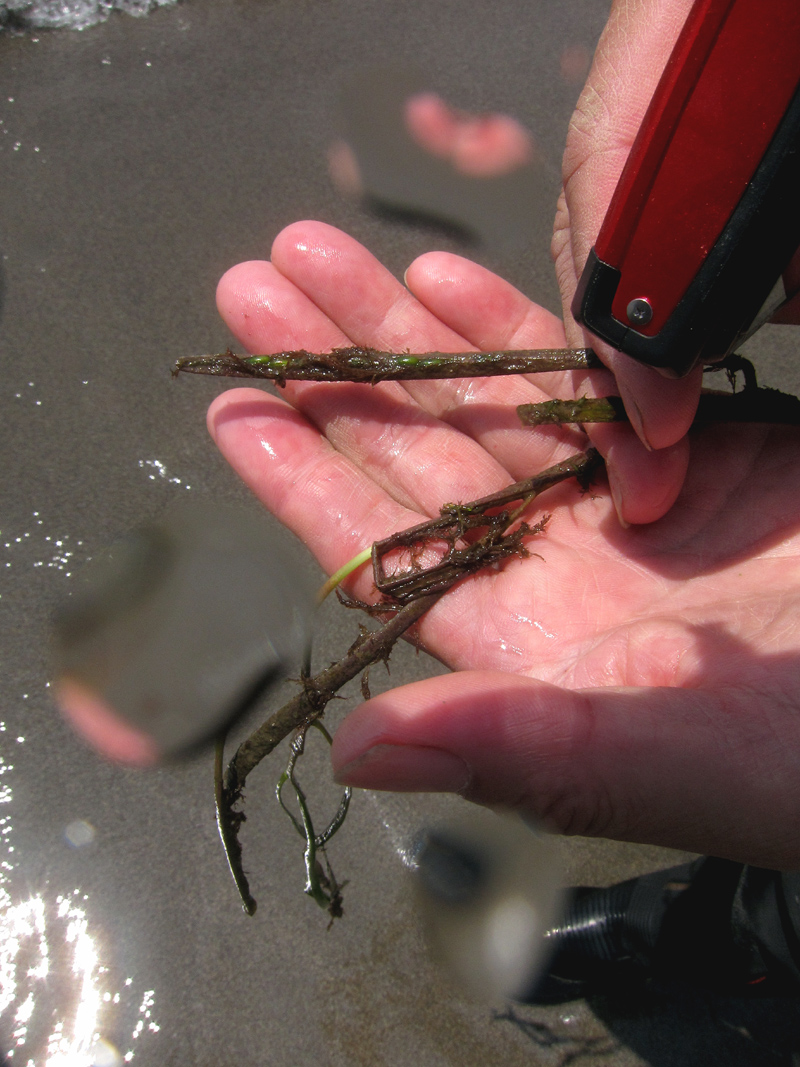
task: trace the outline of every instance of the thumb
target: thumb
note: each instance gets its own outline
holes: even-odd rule
[[[797,771],[798,738],[787,740],[746,694],[733,691],[722,697],[702,689],[654,688],[608,688],[572,691],[533,679],[499,672],[459,672],[387,691],[359,707],[342,723],[333,741],[332,758],[337,780],[343,784],[396,791],[455,792],[482,804],[512,808],[561,832],[664,845],[779,868],[800,865],[800,803],[788,803]]]
[[[631,424],[642,444],[637,447],[628,427],[611,426],[590,428],[592,441],[604,455],[615,445],[607,466],[617,512],[625,523],[652,522],[664,515],[677,496],[685,477],[689,444],[684,440],[695,414],[701,386],[701,370],[679,380],[669,380],[582,331],[571,316],[571,303],[591,248],[595,243],[606,211],[655,88],[692,5],[692,0],[641,0],[637,4],[616,0],[596,50],[592,67],[570,123],[563,161],[563,193],[558,202],[552,248],[563,303],[566,334],[570,345],[590,344],[614,375]],[[665,456],[657,453],[671,448]]]

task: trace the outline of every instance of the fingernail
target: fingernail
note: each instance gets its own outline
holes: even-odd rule
[[[639,439],[649,453],[653,451],[653,446],[647,438],[647,434],[644,428],[644,417],[634,395],[623,381],[618,382],[623,401],[625,405],[625,412]]]
[[[622,496],[618,486],[613,478],[609,475],[609,485],[613,502],[618,518],[618,520],[623,529],[629,529],[630,523],[624,518],[622,510],[623,505],[622,500]]]
[[[337,769],[334,776],[339,784],[383,790],[418,792],[448,792],[461,793],[467,788],[472,776],[470,769],[460,757],[445,751],[429,747],[382,744],[370,748],[362,755]]]
[[[641,410],[633,397],[625,390],[626,395],[624,397],[625,408],[631,423],[634,429],[645,448],[649,451],[653,451],[653,447],[649,442],[644,425],[643,415]]]

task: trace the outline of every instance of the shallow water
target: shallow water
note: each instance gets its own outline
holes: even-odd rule
[[[78,886],[60,891],[48,882],[33,886],[17,856],[14,829],[14,747],[25,744],[25,736],[11,737],[4,721],[0,725],[0,915],[0,1013],[5,1029],[0,1045],[9,1064],[47,1064],[53,1067],[119,1067],[134,1060],[137,1051],[161,1029],[156,1018],[154,989],[142,989],[140,983],[120,972],[96,922],[92,921],[90,896]],[[73,849],[90,849],[97,834],[93,825],[85,820],[75,819],[63,828],[63,842]],[[112,1030],[118,1045],[106,1036]]]
[[[267,257],[274,234],[298,217],[320,218],[355,234],[400,277],[411,259],[435,247],[474,256],[553,310],[559,306],[548,250],[557,183],[536,203],[537,237],[525,251],[484,253],[431,226],[375,216],[335,192],[325,165],[342,79],[365,61],[407,58],[433,72],[434,88],[460,108],[502,108],[530,126],[555,173],[577,87],[560,70],[567,43],[592,48],[605,13],[595,0],[497,0],[490,8],[476,0],[415,0],[414,5],[368,0],[193,0],[137,18],[111,16],[79,33],[0,34],[0,264],[5,298],[0,325],[0,714],[0,983],[0,1060],[25,1067],[118,1067],[131,1052],[138,1067],[302,1067],[313,1062],[339,1067],[475,1067],[486,1064],[559,1066],[570,1055],[589,1067],[653,1064],[657,1067],[758,1067],[767,1060],[788,1065],[796,1008],[784,1008],[774,1036],[755,1016],[745,1021],[761,1046],[690,998],[640,1008],[576,1005],[499,1019],[451,989],[427,959],[404,881],[409,834],[448,803],[432,797],[358,796],[330,851],[337,877],[347,880],[344,918],[327,932],[327,916],[303,895],[304,869],[297,836],[272,799],[283,754],[248,781],[245,864],[260,908],[252,920],[241,912],[221,851],[214,819],[210,756],[144,774],[105,765],[67,730],[48,698],[47,621],[52,605],[76,580],[77,566],[122,534],[185,496],[256,507],[207,438],[204,411],[225,382],[169,379],[176,356],[223,350],[231,340],[215,313],[214,289],[221,272],[240,260]],[[656,851],[579,840],[570,845],[570,878],[584,882],[621,879],[662,862]],[[316,643],[319,664],[338,658],[356,636],[357,620],[330,603]],[[373,671],[373,691],[433,673],[438,666],[402,648],[389,676]],[[304,784],[330,780],[327,754],[319,745],[300,774]],[[318,784],[320,811],[338,803],[338,790]],[[331,725],[352,705],[337,701]],[[6,0],[0,11],[33,6]]]

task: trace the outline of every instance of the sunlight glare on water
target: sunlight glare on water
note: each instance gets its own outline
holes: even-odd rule
[[[413,847],[413,836],[408,828],[401,829],[402,820],[397,817],[394,812],[390,811],[391,801],[387,799],[386,794],[379,794],[373,791],[365,790],[364,795],[372,804],[389,839],[391,847],[403,866],[410,870],[415,870],[418,866]]]
[[[158,459],[148,460],[139,459],[138,464],[139,468],[143,470],[149,468],[148,480],[155,481],[160,478],[172,484],[179,485],[183,485],[187,490],[192,488],[176,476],[170,476],[164,463]]]
[[[14,766],[7,759],[6,724],[0,723],[0,863],[0,1052],[11,1067],[18,1063],[30,1067],[121,1067],[135,1058],[132,1046],[121,1052],[102,1032],[129,1033],[131,1045],[144,1035],[157,1033],[160,1027],[153,1017],[154,990],[145,990],[132,1028],[119,1017],[123,1007],[108,967],[102,964],[102,942],[92,926],[86,909],[88,898],[79,888],[53,896],[47,892],[19,893],[12,839],[11,805],[13,794],[9,778]]]

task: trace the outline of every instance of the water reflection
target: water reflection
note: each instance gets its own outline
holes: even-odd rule
[[[187,489],[191,489],[190,485],[184,482],[178,477],[169,475],[165,464],[161,461],[157,459],[149,460],[139,459],[138,464],[140,469],[150,468],[148,476],[148,480],[155,481],[160,478],[171,484],[182,485]]]
[[[397,812],[391,809],[399,807],[396,798],[387,793],[379,793],[369,790],[364,790],[363,795],[371,802],[386,833],[393,851],[404,867],[410,870],[416,870],[418,866],[414,853],[414,834],[417,828],[409,824],[408,818],[399,817]]]
[[[10,750],[5,723],[0,723],[0,812],[0,983],[0,1051],[11,1065],[19,1063],[29,1067],[118,1067],[135,1059],[135,1042],[160,1029],[153,1015],[154,990],[146,990],[132,1020],[130,993],[123,998],[110,967],[103,964],[104,948],[100,935],[93,928],[88,912],[88,897],[79,887],[54,895],[49,889],[38,893],[20,892],[22,881],[14,861],[11,773],[14,765],[7,757]],[[70,824],[65,833],[77,847],[94,837],[94,829],[80,819]],[[109,1035],[130,1035],[122,1048],[116,1048]],[[133,978],[126,978],[122,987],[133,987]]]
[[[80,539],[71,539],[69,534],[58,534],[44,535],[42,531],[35,528],[45,526],[39,511],[32,512],[33,530],[27,530],[17,535],[0,530],[0,543],[8,552],[3,566],[14,574],[19,567],[48,568],[57,570],[69,577],[76,562],[88,559],[83,552],[84,542]]]

